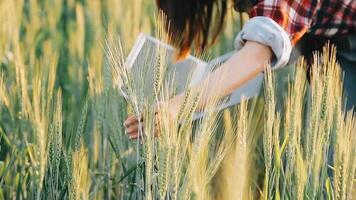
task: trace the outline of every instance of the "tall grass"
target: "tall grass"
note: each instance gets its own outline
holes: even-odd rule
[[[201,91],[186,90],[177,118],[170,118],[168,105],[164,104],[156,116],[152,106],[156,102],[162,102],[175,95],[174,78],[164,74],[166,51],[160,50],[155,62],[154,99],[144,99],[140,93],[141,89],[126,69],[123,61],[140,31],[151,33],[164,40],[170,40],[163,33],[162,25],[154,18],[155,8],[153,2],[138,0],[133,1],[123,0],[84,1],[66,0],[5,0],[0,3],[0,199],[258,199],[353,199],[356,162],[356,120],[352,111],[346,112],[343,107],[341,72],[335,59],[335,50],[331,47],[325,49],[323,53],[315,56],[316,61],[311,68],[311,80],[306,80],[306,65],[301,60],[288,74],[289,78],[282,82],[283,72],[273,72],[267,67],[264,88],[259,97],[220,112],[213,112],[218,100],[213,98],[205,108],[205,116],[196,121],[192,120],[197,109],[197,103],[201,97]],[[213,56],[232,49],[231,42],[239,27],[236,15],[229,15],[229,22],[220,41],[212,51]],[[142,137],[139,141],[130,141],[124,132],[123,122],[128,114],[142,115],[145,120],[140,133]],[[130,96],[128,102],[121,96],[119,90],[123,85]],[[153,137],[158,130],[160,137]],[[157,116],[160,123],[155,126]]]

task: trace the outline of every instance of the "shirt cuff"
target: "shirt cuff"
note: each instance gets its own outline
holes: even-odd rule
[[[292,49],[292,45],[288,35],[284,29],[281,26],[268,17],[258,16],[250,19],[244,26],[242,30],[237,36],[234,43],[236,50],[240,50],[244,45],[247,40],[258,42],[265,45],[270,47],[274,53],[274,57],[271,60],[271,68],[276,69],[282,67],[286,65],[289,59]]]

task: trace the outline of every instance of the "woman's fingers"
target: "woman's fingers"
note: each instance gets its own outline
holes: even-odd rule
[[[129,139],[138,139],[139,135],[139,132],[137,127],[136,129],[132,129],[128,131],[126,131],[129,137]]]
[[[135,133],[129,134],[129,138],[132,139],[137,139],[139,135],[138,132],[133,132]]]
[[[133,134],[132,133],[138,132],[139,125],[140,124],[137,123],[133,124],[126,128],[126,132],[129,134]]]
[[[140,125],[143,130],[143,124],[139,125],[138,123],[135,124],[130,125],[130,127],[126,128],[126,133],[129,137],[129,138],[133,140],[135,139],[139,139],[137,138],[142,137],[141,135],[140,137],[139,130]],[[158,125],[156,124],[155,123],[154,132],[154,136],[156,137],[160,135],[160,129]]]
[[[130,123],[127,127],[125,124],[125,131],[127,135],[128,135],[130,139],[137,139],[143,136],[140,136],[139,128],[140,129],[142,130],[141,132],[142,134],[143,129],[143,122],[140,122],[136,121],[132,123]]]
[[[143,131],[143,119],[141,116],[140,122],[135,115],[131,115],[126,119],[124,123],[125,129],[126,134],[128,135],[130,139],[137,139],[142,136],[139,135],[139,129],[140,127]],[[160,123],[158,112],[155,112],[154,132],[154,136],[156,137],[160,135]]]
[[[128,133],[129,138],[132,139],[137,139],[139,135],[139,122],[137,121],[133,122],[130,122],[129,125],[126,125],[125,123],[125,131],[127,135]]]
[[[128,127],[135,123],[139,122],[138,121],[135,115],[132,115],[130,116],[125,120],[124,125],[126,127]]]
[[[126,127],[128,127],[136,123],[138,123],[138,121],[139,121],[135,115],[132,115],[130,116],[125,120],[124,125]],[[140,122],[144,121],[143,120],[143,119],[141,116]]]

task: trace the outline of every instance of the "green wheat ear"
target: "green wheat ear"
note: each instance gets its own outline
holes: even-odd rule
[[[87,120],[89,108],[89,97],[86,97],[86,99],[84,101],[83,107],[81,112],[80,119],[78,124],[77,129],[74,140],[74,148],[75,150],[80,149],[81,145],[81,142],[80,142],[84,132],[85,126]]]

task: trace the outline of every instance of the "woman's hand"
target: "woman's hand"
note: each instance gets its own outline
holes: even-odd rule
[[[155,107],[155,136],[156,136],[160,135],[157,127],[160,122],[161,121],[160,116],[162,116],[170,118],[169,120],[173,120],[172,121],[176,120],[177,114],[178,116],[179,106],[179,102],[180,96],[176,96],[176,97],[172,99],[167,102],[162,102],[158,103]],[[124,121],[125,131],[128,135],[130,139],[137,139],[140,137],[140,133],[139,128],[141,128],[141,135],[143,131],[144,120],[143,118],[139,119],[135,115],[131,115]]]

